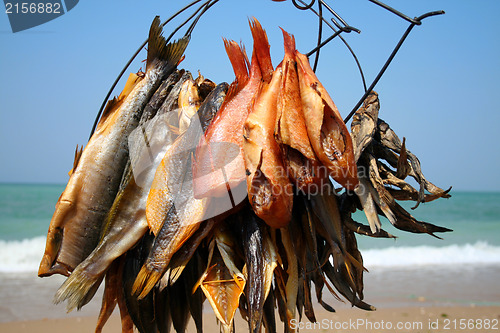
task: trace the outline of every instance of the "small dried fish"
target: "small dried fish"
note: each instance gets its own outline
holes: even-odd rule
[[[265,82],[245,123],[243,134],[243,148],[247,177],[247,189],[250,202],[256,214],[270,226],[276,228],[284,226],[290,222],[293,203],[293,189],[285,170],[280,148],[274,137],[274,126],[276,121],[277,99],[282,73],[279,67],[273,74],[272,79],[269,83]]]
[[[262,320],[264,313],[264,305],[270,291],[273,277],[273,272],[277,264],[277,255],[273,244],[263,222],[251,211],[244,209],[237,214],[237,219],[231,222],[239,235],[238,239],[243,249],[245,265],[243,271],[246,281],[246,287],[245,292],[250,332],[254,333],[259,332],[262,324]]]
[[[151,26],[148,44],[148,55],[145,75],[143,79],[136,78],[126,87],[124,96],[109,103],[97,129],[82,153],[65,190],[59,200],[48,231],[46,249],[39,268],[38,276],[47,276],[56,273],[67,275],[92,252],[98,243],[102,225],[116,195],[128,157],[127,137],[138,124],[138,120],[146,104],[166,76],[174,70],[188,43],[188,39],[184,38],[176,42],[167,45],[162,33],[161,21],[157,16]]]
[[[380,105],[377,92],[372,91],[367,97],[363,103],[363,106],[357,110],[353,117],[351,125],[351,134],[354,150],[354,158],[357,163],[361,154],[372,142],[377,126],[378,115],[380,107]]]
[[[348,131],[333,101],[316,76],[310,65],[307,57],[299,52],[295,51],[303,111],[309,139],[316,155],[319,161],[328,168],[331,177],[341,185],[349,190],[353,190],[358,184],[356,164],[354,158],[354,154],[352,140]]]
[[[232,197],[235,206],[246,198],[246,185],[243,191],[238,189],[238,185],[244,184],[246,177],[242,148],[243,142],[243,131],[244,123],[250,111],[254,100],[261,88],[262,76],[256,53],[259,47],[254,44],[249,76],[248,77],[246,54],[235,41],[225,41],[226,51],[231,61],[237,79],[232,83],[227,96],[220,110],[210,125],[201,140],[196,151],[196,159],[193,167],[194,185],[194,193],[197,198],[210,197]],[[255,20],[251,25],[251,30],[263,29]]]
[[[154,243],[153,249],[140,272],[134,284],[134,293],[141,298],[147,295],[165,272],[172,257],[193,234],[207,217],[205,213],[208,205],[207,198],[196,199],[193,194],[191,161],[193,146],[206,128],[207,123],[219,108],[224,98],[227,85],[221,83],[207,98],[199,109],[199,122],[192,122],[186,132],[177,139],[166,154],[156,173],[154,184],[156,192],[150,193],[146,210],[147,217],[153,216],[163,223]],[[158,205],[162,200],[167,203]],[[150,200],[153,195],[153,205]],[[159,199],[154,197],[159,195]],[[151,209],[152,213],[148,214]]]
[[[446,191],[436,186],[425,178],[421,170],[420,160],[405,147],[403,154],[407,154],[411,169],[409,175],[412,177],[419,183],[420,187],[418,199],[414,210],[421,202],[425,202],[425,189],[433,195],[439,195],[442,197],[447,198],[451,196],[447,193],[451,190],[451,187]],[[382,146],[400,154],[403,150],[403,145],[399,138],[386,122],[385,122],[379,118],[376,136],[376,140],[379,141]],[[397,167],[399,159],[395,163],[395,167]]]
[[[276,125],[275,133],[277,141],[281,144],[283,152],[284,158],[287,164],[287,173],[299,190],[307,192],[310,185],[318,182],[324,178],[318,178],[319,164],[310,142],[307,131],[302,106],[302,102],[299,87],[298,73],[296,68],[297,64],[295,57],[295,40],[293,36],[282,30],[284,39],[285,55],[281,66],[283,69],[283,75],[278,98]]]
[[[100,333],[105,324],[111,315],[116,305],[118,304],[120,312],[122,328],[122,333],[133,333],[133,322],[127,309],[123,292],[122,283],[123,277],[124,257],[113,263],[106,275],[105,282],[105,288],[103,296],[101,310],[98,319],[95,332]]]
[[[125,299],[128,311],[133,320],[134,324],[140,333],[158,332],[156,319],[155,298],[154,292],[141,299],[139,299],[133,295],[132,287],[138,273],[146,259],[150,251],[155,237],[148,232],[134,248],[127,252],[126,256],[122,282]]]
[[[146,220],[146,201],[151,183],[156,169],[166,149],[170,146],[168,122],[164,121],[164,113],[157,114],[159,99],[166,100],[166,93],[179,78],[180,73],[175,72],[162,84],[146,107],[147,112],[142,115],[138,128],[130,135],[133,136],[137,132],[143,135],[142,140],[135,138],[137,147],[131,151],[131,158],[133,162],[128,163],[123,176],[119,191],[107,216],[99,244],[85,260],[79,264],[57,292],[54,301],[58,303],[68,299],[68,312],[76,307],[80,308],[90,300],[99,285],[103,275],[114,260],[122,255],[141,239],[148,230],[148,224]],[[141,146],[137,143],[145,140],[149,143]]]

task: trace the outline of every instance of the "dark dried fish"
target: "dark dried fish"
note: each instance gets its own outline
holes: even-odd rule
[[[377,126],[378,115],[380,107],[380,105],[377,92],[372,91],[365,100],[362,107],[355,112],[351,125],[351,135],[353,143],[355,161],[357,162],[362,153],[372,142]]]

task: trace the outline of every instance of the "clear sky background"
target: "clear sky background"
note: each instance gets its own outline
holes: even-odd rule
[[[127,60],[146,38],[152,19],[158,14],[164,20],[189,1],[148,0],[96,1],[82,0],[73,10],[50,22],[26,31],[12,34],[6,13],[0,12],[0,182],[65,183],[72,165],[75,145],[86,143],[97,112],[108,89]],[[435,10],[445,9],[446,15],[428,18],[414,29],[375,90],[379,93],[381,104],[380,117],[389,123],[398,135],[407,137],[407,147],[420,158],[425,176],[437,185],[445,188],[451,185],[457,190],[481,190],[498,191],[500,187],[500,157],[498,143],[500,107],[497,102],[500,72],[500,25],[498,21],[500,1],[431,0],[405,1],[387,0],[386,2],[411,17]],[[310,51],[316,42],[317,22],[313,13],[296,10],[290,1],[274,2],[267,0],[221,0],[201,20],[195,30],[181,66],[195,73],[200,70],[203,75],[218,83],[223,81],[232,82],[234,75],[223,48],[222,37],[242,41],[250,51],[252,42],[247,18],[255,16],[268,32],[274,65],[278,64],[284,56],[280,26],[296,36],[297,48],[304,53]],[[344,35],[356,52],[370,83],[409,24],[365,0],[328,1],[349,24],[362,30],[361,34]],[[332,96],[342,114],[346,116],[363,94],[360,77],[353,60],[345,47],[337,39],[322,50],[317,75]],[[137,72],[146,56],[144,51],[128,70]],[[122,81],[114,94],[119,94],[123,86]],[[168,33],[178,24],[166,26]]]

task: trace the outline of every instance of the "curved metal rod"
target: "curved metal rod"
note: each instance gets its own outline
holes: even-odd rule
[[[312,1],[308,4],[304,4],[304,2],[299,0],[303,5],[299,5],[296,1],[297,0],[292,0],[293,5],[298,9],[301,10],[306,10],[311,9],[315,2],[315,0],[310,0]]]
[[[102,103],[98,112],[91,131],[89,138],[90,139],[95,131],[96,128],[103,111],[111,95],[119,81],[127,69],[137,56],[147,44],[147,39],[141,45],[135,52],[123,68],[113,83],[105,97]],[[161,25],[164,26],[176,17],[181,14],[188,9],[201,1],[202,0],[195,0],[189,4],[184,7],[174,14]]]
[[[214,5],[218,2],[220,1],[218,0],[210,0],[213,2],[207,2],[200,14],[197,16],[191,25],[188,29],[186,33],[186,34],[191,35],[196,25],[203,14],[207,11]]]
[[[322,43],[306,54],[307,57],[309,57],[316,52],[319,52],[320,49],[334,38],[335,38],[337,35],[346,46],[353,57],[358,68],[361,78],[364,90],[367,90],[366,86],[366,82],[363,70],[358,58],[355,53],[351,47],[347,42],[340,34],[342,32],[348,33],[354,31],[359,33],[362,32],[358,29],[348,25],[338,14],[334,12],[332,8],[327,5],[323,0],[320,0],[321,4],[326,7],[329,12],[346,25],[341,27],[336,21],[332,19],[332,21],[340,30],[335,29],[330,22],[326,21],[321,15],[312,8],[310,9],[313,13],[319,17],[321,21],[325,23],[335,33]],[[304,2],[301,0],[297,0],[299,1]]]
[[[194,20],[195,24],[199,20],[200,16],[204,14],[206,11],[207,6],[209,6],[211,1],[214,1],[212,0],[208,0],[202,4],[194,13],[189,16],[186,20],[173,30],[171,34],[166,38],[166,42],[168,43],[178,31],[194,18],[198,13],[200,13]],[[193,27],[195,26],[191,25],[185,34],[185,36],[190,36]],[[220,0],[215,0],[215,2],[216,2]]]
[[[412,22],[405,32],[382,68],[379,72],[374,80],[370,86],[365,92],[364,94],[349,114],[344,120],[344,123],[347,123],[361,105],[365,99],[369,94],[378,82],[394,58],[396,54],[411,31],[416,25],[420,25],[423,19],[431,16],[440,15],[446,13],[443,11],[432,11],[434,12],[429,12],[420,16],[414,19],[418,23]]]
[[[334,18],[338,19],[342,24],[343,24],[344,28],[349,28],[350,30],[345,32],[349,32],[354,31],[358,33],[358,35],[362,31],[358,29],[349,25],[348,25],[346,21],[342,19],[342,17],[330,7],[327,3],[322,0],[321,1],[323,4],[327,9],[334,17],[333,19],[332,17],[332,21],[339,29],[343,29],[341,25],[336,22]]]
[[[407,21],[416,25],[420,25],[422,23],[421,22],[415,19],[413,19],[397,10],[377,0],[368,0],[371,2],[389,11],[403,19]]]
[[[350,52],[354,59],[361,77],[363,88],[366,93],[367,89],[365,77],[361,64],[354,51],[341,35],[339,35],[339,37],[344,43]]]
[[[323,13],[322,6],[322,1],[318,1],[319,25],[318,30],[317,47],[318,49],[316,53],[313,67],[313,71],[316,72],[317,66],[318,66],[320,51],[319,47],[321,43],[323,26],[323,22],[322,18],[323,16],[322,11]]]

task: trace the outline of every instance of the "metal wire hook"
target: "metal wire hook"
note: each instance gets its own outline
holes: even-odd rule
[[[311,8],[314,4],[316,0],[310,0],[312,1],[308,4],[304,4],[304,2],[299,0],[303,5],[298,4],[296,1],[297,0],[292,0],[293,5],[298,9],[301,10],[307,10]]]
[[[396,54],[411,31],[416,25],[420,25],[422,20],[428,17],[444,14],[446,12],[442,11],[435,11],[426,13],[409,22],[412,22],[405,32],[382,68],[379,72],[374,80],[370,86],[349,114],[344,120],[344,123],[347,123],[361,105],[366,98],[373,89],[380,79],[394,58]]]
[[[146,45],[148,40],[146,39],[141,45],[135,52],[123,68],[111,86],[102,103],[96,117],[92,128],[90,133],[89,140],[92,136],[96,128],[103,111],[111,95],[119,81],[122,77],[125,72],[133,61]],[[181,14],[188,9],[203,0],[195,0],[175,13],[161,25],[164,26],[174,19],[176,17]],[[205,7],[209,4],[211,0],[209,0],[197,10],[193,16],[198,12],[199,12],[201,8]],[[173,34],[168,38],[171,39]],[[220,0],[216,0],[216,2]]]
[[[360,34],[360,30],[351,26],[323,0],[319,0],[318,5],[318,12],[313,7],[317,0],[311,0],[308,4],[301,0],[292,0],[293,5],[300,10],[311,10],[319,19],[317,46],[306,55],[309,57],[315,53],[314,70],[316,70],[319,60],[319,53],[321,48],[338,36],[346,46],[353,57],[360,73],[365,93],[344,121],[347,123],[349,120],[378,82],[384,73],[410,32],[414,26],[422,24],[422,20],[428,17],[438,15],[444,14],[444,11],[435,11],[426,13],[418,17],[412,18],[385,4],[378,0],[368,0],[371,2],[387,10],[405,20],[411,23],[410,25],[385,63],[368,89],[366,87],[365,79],[361,65],[355,53],[346,40],[342,37],[341,32],[348,33],[354,31]],[[186,33],[185,36],[190,36],[202,15],[206,13],[215,4],[220,0],[206,0],[180,26],[176,27],[166,40],[168,41],[186,24],[193,20]],[[100,108],[94,123],[89,139],[94,133],[105,106],[117,84],[125,72],[132,62],[147,44],[147,40],[145,40],[129,60],[116,79],[109,90]],[[194,0],[174,14],[161,25],[164,26],[176,17],[203,0]],[[323,28],[323,23],[333,30],[333,34],[322,42]],[[325,19],[323,12],[324,7],[333,17],[329,20]],[[273,0],[276,1],[285,1],[283,0]]]

